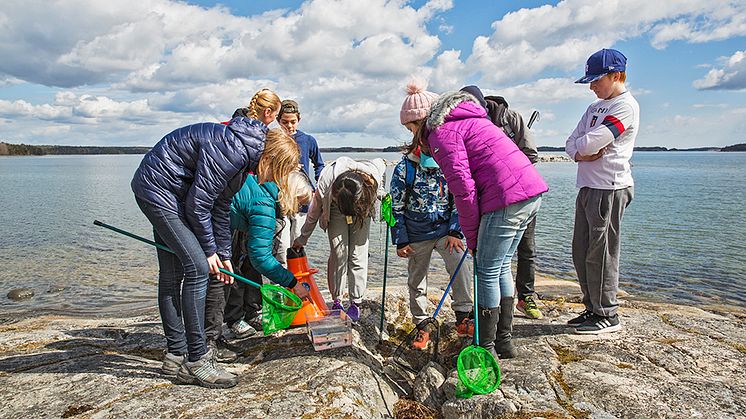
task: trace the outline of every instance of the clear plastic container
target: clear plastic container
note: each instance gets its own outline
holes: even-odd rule
[[[352,345],[352,326],[351,321],[344,311],[340,310],[326,310],[323,317],[312,318],[307,321],[307,330],[308,336],[314,347],[315,351],[319,351]]]

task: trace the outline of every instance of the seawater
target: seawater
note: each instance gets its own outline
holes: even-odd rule
[[[97,314],[155,306],[157,267],[154,249],[147,245],[94,225],[96,219],[152,239],[152,229],[135,204],[129,184],[133,173],[141,159],[141,155],[93,156],[0,157],[0,257],[4,265],[0,272],[0,311],[10,314],[27,311]],[[635,196],[625,215],[622,227],[621,285],[626,291],[641,297],[688,304],[731,304],[746,308],[746,223],[742,221],[746,189],[743,181],[746,153],[694,152],[638,152],[633,156]],[[572,163],[540,163],[536,166],[551,188],[544,197],[537,225],[538,269],[540,273],[568,279],[574,279],[570,248],[574,215],[576,165]],[[385,228],[380,223],[372,225],[370,239],[369,283],[381,284],[385,249]],[[316,228],[307,248],[311,264],[321,269],[315,280],[324,288],[328,244],[325,233]],[[393,246],[389,246],[388,284],[406,284],[406,262],[396,256]],[[32,287],[37,295],[31,300],[16,303],[4,297],[9,290],[20,287]],[[348,155],[354,158],[382,157],[391,162],[399,161],[401,155],[394,153],[358,153]],[[445,270],[439,257],[433,256],[432,272]],[[324,158],[331,161],[341,154],[325,153]],[[394,166],[388,166],[388,180]]]

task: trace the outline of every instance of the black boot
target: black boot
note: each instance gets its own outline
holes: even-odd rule
[[[497,329],[500,313],[500,307],[486,308],[479,306],[478,309],[478,322],[479,344],[490,352],[497,360],[498,354],[495,350],[495,342]]]
[[[513,358],[517,356],[517,352],[512,343],[513,306],[514,298],[512,297],[502,297],[500,303],[500,309],[499,320],[497,323],[497,332],[494,347],[500,358]]]
[[[463,320],[468,319],[473,319],[474,315],[473,310],[468,312],[457,311],[453,312],[455,313],[456,320],[456,324],[459,324],[463,322]]]

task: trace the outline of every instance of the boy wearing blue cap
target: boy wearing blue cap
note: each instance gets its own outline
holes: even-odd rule
[[[639,105],[626,88],[626,57],[619,51],[612,49],[603,49],[588,57],[584,76],[575,83],[590,83],[590,88],[598,98],[588,108],[575,129],[566,141],[566,152],[578,165],[576,186],[580,189],[577,197],[572,247],[573,260],[583,295],[584,312],[566,323],[580,334],[598,334],[619,331],[621,327],[617,313],[618,306],[617,299],[620,247],[620,227],[624,211],[633,198],[633,181],[630,162],[639,125]]]

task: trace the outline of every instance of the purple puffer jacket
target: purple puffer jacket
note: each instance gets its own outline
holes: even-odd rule
[[[449,189],[454,196],[462,231],[471,250],[476,248],[480,219],[482,215],[528,199],[548,191],[548,186],[529,160],[503,131],[486,118],[487,113],[470,94],[460,91],[442,95],[432,107],[427,122],[429,147],[433,156],[445,175]]]

